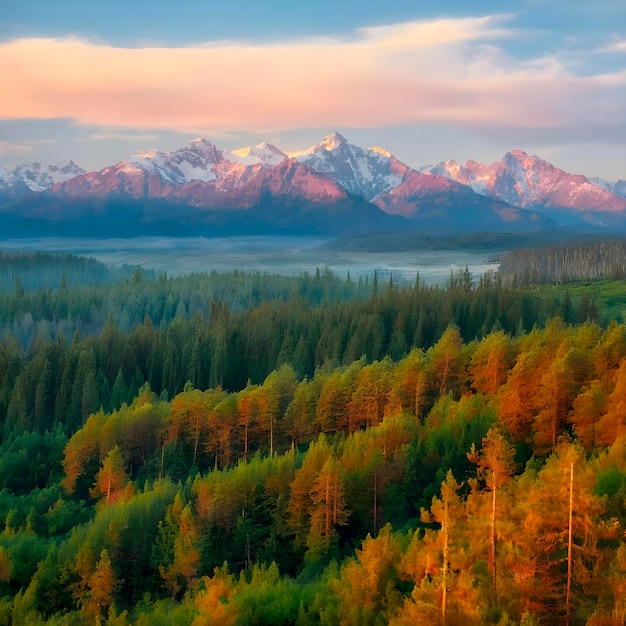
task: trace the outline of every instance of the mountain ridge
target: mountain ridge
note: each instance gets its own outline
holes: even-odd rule
[[[438,174],[469,186],[478,193],[502,200],[515,206],[540,210],[559,211],[566,210],[608,213],[626,211],[626,198],[622,198],[600,185],[594,183],[582,174],[571,174],[534,155],[530,155],[521,150],[513,149],[505,154],[503,158],[489,165],[469,160],[463,166],[453,160],[442,162],[427,169],[428,172]]]
[[[104,215],[107,209],[125,202],[137,210],[140,203],[173,207],[192,224],[227,223],[232,231],[245,210],[259,227],[271,226],[278,229],[289,224],[302,228],[321,228],[316,210],[327,220],[325,232],[344,232],[349,225],[357,233],[366,227],[385,228],[407,224],[432,230],[465,231],[469,229],[522,232],[551,227],[564,221],[626,224],[626,199],[581,175],[570,174],[520,150],[511,150],[500,160],[488,165],[469,160],[462,166],[451,160],[419,170],[412,168],[381,147],[362,148],[351,143],[342,135],[334,132],[304,151],[288,154],[267,142],[227,152],[204,138],[193,139],[188,145],[168,153],[155,150],[138,152],[97,172],[86,172],[72,161],[63,166],[21,166],[13,172],[0,171],[0,210],[15,221],[74,219],[76,210],[86,222],[95,221],[81,210],[79,201]],[[228,217],[212,215],[226,211],[234,213]],[[158,222],[158,212],[150,215],[154,223]],[[171,214],[163,221],[171,224]]]

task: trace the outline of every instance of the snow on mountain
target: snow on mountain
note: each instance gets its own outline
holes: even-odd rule
[[[469,160],[465,166],[459,164],[454,160],[449,160],[433,166],[429,166],[421,169],[420,171],[445,177],[470,187],[477,193],[484,195],[491,195],[489,191],[493,185],[495,173],[491,166]]]
[[[174,152],[162,152],[155,150],[144,152],[137,152],[115,166],[119,171],[130,174],[139,170],[148,175],[157,175],[165,182],[175,184],[183,184],[196,180],[207,182],[216,179],[215,165],[223,160],[221,151],[217,149],[215,145],[202,138],[192,140],[189,145]]]
[[[18,179],[16,175],[12,172],[4,168],[0,167],[0,184],[2,187],[12,185],[16,183]]]
[[[85,170],[71,160],[68,162],[63,162],[56,165],[44,165],[38,162],[20,165],[14,170],[14,174],[27,185],[30,190],[35,191],[42,191],[51,187],[56,183],[71,179],[75,176],[85,173]]]
[[[326,203],[347,202],[348,195],[345,189],[329,177],[321,174],[304,164],[289,158],[276,147],[266,144],[225,153],[206,140],[196,139],[186,147],[173,152],[150,151],[137,153],[114,165],[97,172],[88,173],[56,185],[49,192],[51,196],[76,199],[93,197],[102,198],[113,197],[117,198],[166,200],[208,209],[250,208],[273,197],[300,201]]]
[[[248,166],[258,164],[269,166],[276,166],[288,158],[288,156],[276,147],[270,144],[264,142],[253,147],[246,147],[224,154],[225,158],[232,162],[241,164]]]
[[[222,153],[215,145],[203,138],[197,138],[186,147],[172,153],[170,157],[172,161],[183,175],[185,182],[189,182],[192,180],[200,180],[206,182],[213,180],[217,177],[214,166],[223,160]]]
[[[626,211],[626,200],[615,195],[605,187],[595,184],[582,175],[569,174],[536,156],[532,156],[520,150],[511,150],[501,160],[488,165],[469,160],[463,167],[454,161],[446,161],[428,169],[431,173],[445,176],[453,180],[469,186],[478,193],[496,198],[518,207],[541,209],[571,209],[577,212],[609,212]]]
[[[615,182],[605,180],[598,177],[589,178],[590,182],[595,185],[601,187],[606,190],[610,193],[619,197],[626,198],[626,180],[621,179]]]
[[[348,192],[362,196],[369,201],[384,192],[400,184],[405,176],[412,169],[402,163],[385,150],[378,147],[364,149],[351,144],[340,133],[334,133],[324,138],[322,142],[304,151],[289,155],[320,173],[327,175],[344,187]]]
[[[29,187],[22,181],[22,179],[12,172],[4,168],[0,167],[0,202],[5,203],[19,198],[29,193],[30,191]]]
[[[562,223],[584,220],[606,223],[622,220],[626,212],[626,199],[615,194],[626,192],[626,181],[611,183],[568,173],[539,158],[515,149],[491,165],[469,160],[463,166],[452,159],[418,171],[405,165],[382,147],[362,148],[351,144],[340,133],[333,133],[311,148],[289,156],[268,142],[231,151],[222,150],[202,137],[177,150],[138,152],[100,171],[86,173],[72,162],[48,168],[38,164],[19,167],[15,174],[0,168],[0,200],[4,209],[35,190],[43,190],[41,202],[61,207],[101,207],[138,200],[138,206],[172,206],[185,211],[201,209],[213,214],[243,210],[250,212],[248,219],[262,223],[266,218],[279,223],[317,224],[335,214],[337,224],[356,220],[366,224],[400,223],[405,220],[431,228],[529,231],[554,224],[550,218],[537,212],[537,208]],[[188,226],[202,218],[193,213],[180,213]]]
[[[405,177],[401,184],[381,194],[373,200],[374,204],[391,215],[398,215],[419,223],[424,226],[433,227],[441,231],[460,231],[474,229],[489,231],[525,232],[553,226],[554,222],[539,212],[517,208],[502,201],[476,193],[467,185],[433,173],[424,173],[413,169]]]

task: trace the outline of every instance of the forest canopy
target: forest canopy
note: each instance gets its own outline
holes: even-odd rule
[[[626,328],[601,304],[560,289],[523,287],[489,274],[476,279],[466,270],[452,275],[446,287],[409,286],[342,280],[324,271],[292,278],[239,272],[181,277],[154,276],[136,269],[117,281],[68,280],[51,289],[17,283],[0,297],[0,510],[5,527],[0,535],[0,624],[521,624],[620,624],[626,619]]]

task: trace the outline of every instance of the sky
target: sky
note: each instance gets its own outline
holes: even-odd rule
[[[287,153],[305,149],[335,130],[360,147],[380,145],[414,168],[446,160],[494,162],[513,148],[535,154],[568,171],[613,180],[626,179],[626,2],[622,0],[446,0],[423,2],[419,0],[169,0],[109,0],[100,3],[81,0],[0,0],[0,166],[10,168],[35,161],[52,164],[71,159],[89,171],[116,163],[136,151],[178,149],[201,135],[227,151],[267,140]]]

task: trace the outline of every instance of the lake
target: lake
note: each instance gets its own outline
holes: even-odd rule
[[[295,237],[239,237],[210,239],[201,238],[136,237],[138,238],[91,239],[49,238],[0,240],[0,249],[54,252],[66,252],[92,257],[110,265],[119,266],[124,264],[137,265],[173,276],[198,272],[244,270],[297,276],[304,272],[312,273],[327,268],[342,278],[349,273],[353,280],[371,278],[376,271],[381,282],[386,282],[392,275],[395,283],[414,282],[418,271],[425,284],[445,284],[451,272],[468,268],[475,278],[489,270],[497,270],[499,263],[489,262],[485,251],[460,250],[417,250],[398,252],[363,252],[333,249],[326,239]]]

